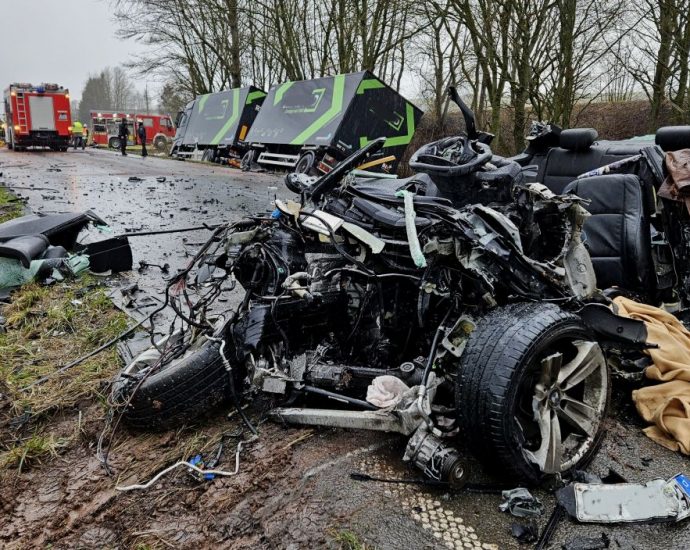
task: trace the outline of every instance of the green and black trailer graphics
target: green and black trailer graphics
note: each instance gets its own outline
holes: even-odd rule
[[[178,114],[176,133],[170,155],[179,156],[191,156],[196,153],[209,160],[225,157],[239,158],[246,152],[243,148],[244,140],[261,107],[266,95],[263,91],[253,86],[222,91],[198,96],[186,105],[185,109]]]
[[[383,167],[393,171],[412,138],[423,112],[368,71],[302,81],[286,82],[270,90],[245,140],[251,147],[251,160],[267,165],[283,166],[301,172],[309,172],[316,168],[325,173],[337,162],[378,137],[387,137],[382,156],[391,157]]]

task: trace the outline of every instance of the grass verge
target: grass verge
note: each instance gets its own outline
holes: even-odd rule
[[[22,214],[23,210],[23,203],[14,196],[7,188],[0,186],[0,223],[2,223],[18,216]]]
[[[103,288],[94,278],[88,277],[48,287],[32,284],[26,285],[12,295],[12,303],[4,307],[1,313],[6,319],[5,332],[0,334],[0,412],[0,469],[10,467],[24,468],[47,457],[55,455],[79,434],[80,412],[67,426],[60,422],[50,423],[51,419],[63,413],[79,412],[81,403],[99,402],[104,405],[108,382],[120,366],[120,360],[114,347],[99,354],[68,371],[51,378],[43,384],[24,390],[31,383],[89,352],[126,330],[130,321],[127,316],[113,307]]]

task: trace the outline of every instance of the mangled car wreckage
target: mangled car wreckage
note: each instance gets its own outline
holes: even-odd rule
[[[644,346],[645,332],[642,323],[614,315],[609,296],[598,290],[595,272],[583,235],[596,245],[595,227],[582,232],[594,200],[583,195],[595,178],[576,181],[576,193],[557,194],[529,177],[528,159],[502,159],[491,154],[490,135],[475,130],[473,115],[452,91],[466,118],[467,133],[423,146],[410,161],[417,175],[406,179],[381,178],[354,170],[383,146],[383,139],[372,142],[318,179],[291,173],[285,182],[300,200],[276,200],[276,211],[218,228],[186,268],[169,281],[165,300],[178,314],[169,334],[127,366],[114,381],[112,400],[132,427],[153,428],[178,424],[230,399],[243,417],[241,402],[259,394],[271,398],[273,416],[286,422],[399,432],[410,438],[404,456],[433,479],[462,484],[467,474],[454,444],[462,439],[484,462],[532,482],[582,466],[597,449],[610,394],[608,355],[621,361]],[[628,173],[615,175],[625,187],[661,178],[661,153],[641,155],[626,164]],[[626,249],[619,263],[599,255],[593,262],[609,262],[602,272],[622,266],[620,276],[640,281],[652,263],[644,264]],[[663,288],[631,288],[646,300],[664,293],[685,301],[686,275],[675,269],[673,281]],[[648,235],[635,237],[636,211],[619,212],[625,231],[622,247],[638,237],[654,253]],[[217,299],[238,283],[245,292],[238,306],[227,312]],[[669,242],[656,249],[662,265]],[[579,148],[582,135],[571,136]]]

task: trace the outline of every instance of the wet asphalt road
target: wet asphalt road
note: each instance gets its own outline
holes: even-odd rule
[[[29,208],[39,213],[92,210],[110,224],[114,234],[193,226],[236,220],[248,213],[264,212],[269,208],[271,187],[278,187],[278,195],[285,195],[281,177],[269,174],[243,173],[236,169],[156,158],[122,157],[111,151],[28,152],[16,153],[1,149],[0,154],[0,182],[25,199]],[[303,444],[300,454],[309,483],[306,495],[319,508],[329,510],[323,531],[334,518],[375,548],[510,548],[519,546],[509,533],[511,523],[519,520],[497,510],[502,498],[495,494],[453,494],[406,485],[354,482],[347,476],[352,470],[405,479],[413,475],[399,460],[405,443],[398,437],[366,432],[355,437],[326,430],[322,437],[314,437]],[[678,472],[690,472],[688,459],[659,447],[645,437],[630,398],[631,386],[615,381],[611,410],[602,448],[588,470],[604,476],[611,468],[631,482],[670,477]],[[611,540],[610,548],[636,548],[680,549],[690,547],[690,521],[674,525],[578,525],[567,518],[561,521],[548,548],[557,548],[577,535],[595,537],[605,532]],[[139,261],[162,265],[168,262],[172,271],[182,267],[208,235],[208,230],[131,239],[136,267]],[[127,282],[136,283],[153,296],[160,296],[163,285],[160,270],[152,267],[128,275]],[[545,504],[546,514],[537,521],[541,531],[553,509],[553,498],[547,490],[534,491]],[[473,482],[496,482],[467,454]],[[128,181],[134,175],[142,181]]]

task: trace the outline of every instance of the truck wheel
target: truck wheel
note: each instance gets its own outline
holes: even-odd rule
[[[171,361],[146,378],[136,390],[123,413],[123,418],[130,426],[143,429],[163,429],[175,427],[202,415],[221,403],[226,399],[229,389],[229,378],[220,354],[220,343],[208,340],[200,346],[191,349],[181,357]],[[133,364],[122,370],[111,387],[113,401],[124,405],[128,400],[131,392],[136,386],[139,374],[144,374],[140,367]]]
[[[602,428],[610,398],[610,378],[605,358],[600,347],[577,315],[566,312],[554,304],[536,303],[520,303],[494,310],[479,321],[461,358],[456,383],[456,400],[460,424],[469,445],[487,465],[494,466],[498,472],[508,471],[531,483],[538,483],[548,474],[564,473],[585,466],[597,451],[603,436]]]
[[[155,149],[159,151],[163,151],[166,149],[167,145],[167,139],[163,136],[156,136],[153,141],[153,145]]]
[[[250,171],[254,158],[254,151],[249,149],[243,156],[241,160],[240,167],[241,171]]]
[[[108,146],[113,149],[119,149],[120,147],[120,139],[117,137],[110,137],[108,141]]]
[[[296,173],[310,174],[311,170],[315,167],[314,166],[316,158],[314,152],[308,151],[301,156],[296,165],[294,171]]]

